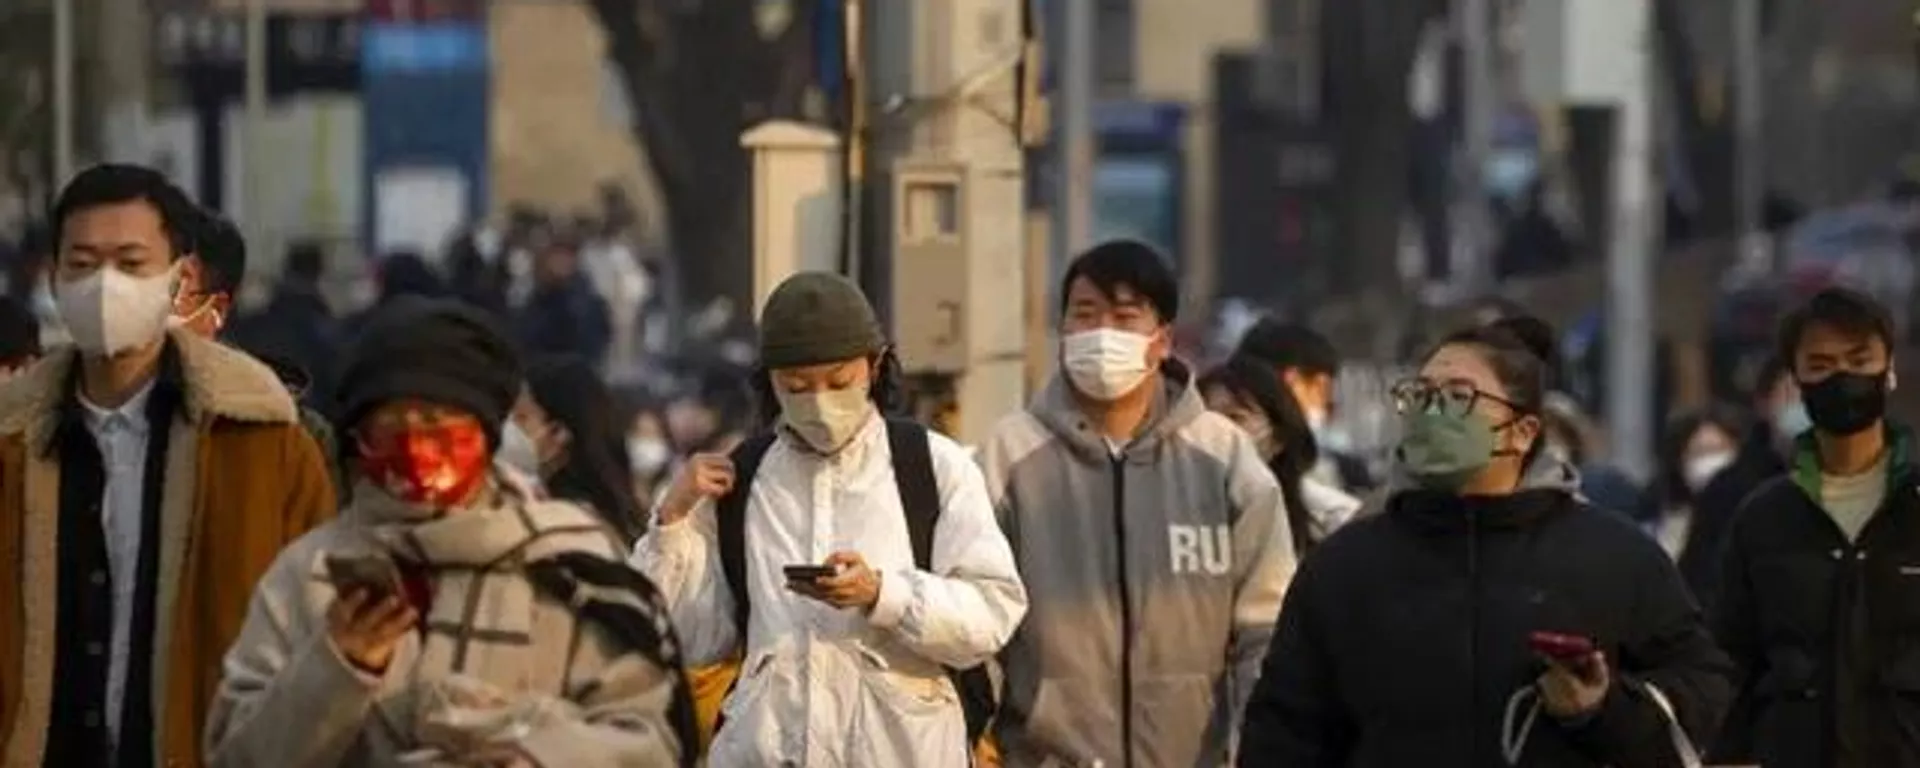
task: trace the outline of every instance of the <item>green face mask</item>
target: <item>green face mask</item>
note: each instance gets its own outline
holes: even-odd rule
[[[1494,456],[1494,428],[1490,421],[1477,413],[1453,415],[1430,411],[1408,414],[1402,417],[1403,434],[1397,453],[1397,459],[1411,476],[1427,489],[1446,492],[1456,492],[1489,464]]]

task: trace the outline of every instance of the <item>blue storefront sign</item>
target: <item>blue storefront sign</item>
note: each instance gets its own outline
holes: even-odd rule
[[[403,249],[437,253],[456,230],[485,215],[488,204],[490,81],[487,28],[483,20],[464,20],[421,23],[368,23],[361,43],[365,124],[366,238],[372,253]]]

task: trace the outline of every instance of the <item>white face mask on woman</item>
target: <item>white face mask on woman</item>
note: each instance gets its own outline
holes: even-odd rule
[[[630,467],[634,472],[642,474],[652,474],[663,468],[671,460],[671,452],[665,441],[657,437],[637,436],[629,436],[626,443]]]
[[[868,386],[863,384],[842,389],[831,389],[813,392],[791,393],[776,388],[776,397],[781,407],[781,420],[785,427],[812,449],[822,454],[831,455],[844,448],[867,421],[872,411]]]
[[[502,425],[501,436],[501,443],[495,454],[496,459],[532,478],[541,477],[541,465],[538,448],[530,436],[513,419],[509,419]]]
[[[153,341],[162,334],[172,310],[174,292],[179,270],[178,264],[163,273],[147,277],[137,277],[105,265],[80,278],[55,283],[54,292],[59,314],[76,347],[90,355],[109,356],[137,348]]]
[[[1735,452],[1731,450],[1722,450],[1690,457],[1682,464],[1682,478],[1690,492],[1697,494],[1703,490],[1709,482],[1735,460]]]
[[[1151,336],[1110,328],[1098,328],[1070,334],[1062,339],[1062,363],[1072,384],[1084,395],[1104,402],[1115,400],[1135,390],[1152,372],[1147,360],[1147,352],[1153,340]]]

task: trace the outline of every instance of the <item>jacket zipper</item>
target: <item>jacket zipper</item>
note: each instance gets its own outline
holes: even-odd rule
[[[1111,458],[1113,472],[1114,528],[1118,544],[1118,581],[1121,618],[1121,690],[1123,766],[1132,766],[1133,700],[1132,678],[1133,622],[1128,572],[1128,539],[1125,515],[1124,455]]]
[[[1467,565],[1469,572],[1469,655],[1468,659],[1470,743],[1471,765],[1482,765],[1480,730],[1482,704],[1479,681],[1479,668],[1481,596],[1481,577],[1479,565],[1477,512],[1469,511],[1467,515],[1468,540],[1467,545]]]

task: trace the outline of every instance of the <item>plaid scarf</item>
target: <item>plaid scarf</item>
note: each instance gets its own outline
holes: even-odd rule
[[[605,526],[586,512],[570,504],[529,502],[518,494],[493,486],[485,490],[478,501],[461,510],[444,510],[407,504],[362,480],[346,515],[366,529],[374,542],[401,563],[425,569],[434,583],[432,605],[422,621],[422,644],[415,670],[480,676],[491,680],[526,680],[533,672],[530,659],[537,588],[526,576],[526,565],[576,551],[617,561],[619,549]]]

